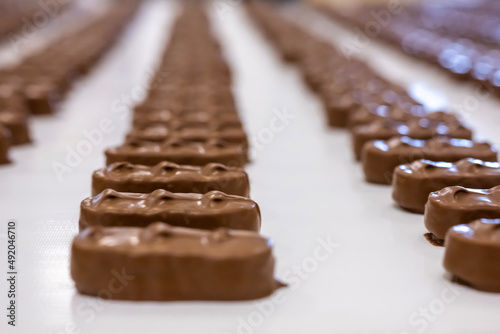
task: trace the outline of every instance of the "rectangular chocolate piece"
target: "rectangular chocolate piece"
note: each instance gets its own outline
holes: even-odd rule
[[[163,142],[171,138],[180,138],[187,141],[194,141],[207,142],[210,138],[219,139],[231,143],[248,144],[246,133],[244,131],[240,126],[232,127],[224,127],[220,129],[216,127],[204,126],[188,126],[173,128],[168,125],[155,124],[157,125],[135,126],[127,135],[127,140],[140,140],[158,142]]]
[[[488,143],[452,138],[438,137],[427,140],[417,140],[406,137],[398,137],[386,141],[382,140],[378,140],[367,143],[363,150],[362,161],[365,177],[368,182],[384,184],[391,184],[394,170],[398,165],[410,163],[416,160],[421,159],[436,161],[454,162],[468,157],[479,159],[485,161],[497,161],[497,149]]]
[[[155,110],[157,111],[143,112],[135,112],[133,122],[134,127],[162,125],[175,129],[186,127],[201,127],[205,128],[210,127],[217,129],[232,128],[242,128],[241,121],[237,113],[220,113],[198,112],[193,112],[179,115],[167,110]],[[207,126],[209,122],[211,126]]]
[[[272,254],[272,242],[256,233],[223,229],[211,231],[173,227],[164,223],[156,222],[144,228],[127,227],[121,228],[90,227],[81,232],[73,241],[71,256],[71,274],[79,293],[108,299],[143,301],[207,300],[248,300],[266,297],[285,285],[274,279],[274,258]],[[127,284],[113,290],[108,289],[110,282],[116,281],[116,274],[128,277]]]
[[[407,122],[420,116],[426,113],[422,106],[416,105],[411,105],[404,109],[399,107],[396,105],[389,105],[373,103],[368,103],[362,105],[355,111],[349,115],[348,126],[351,129],[357,126],[369,124],[378,120],[391,120],[401,122]]]
[[[170,161],[178,164],[187,165],[205,165],[212,162],[220,163],[230,166],[242,167],[248,162],[247,153],[247,149],[245,145],[234,143],[229,143],[219,140],[210,140],[204,143],[194,142],[178,139],[173,139],[160,143],[149,142],[143,141],[131,141],[127,142],[121,146],[109,149],[105,152],[108,165],[112,163],[125,161],[135,164],[150,165],[155,165],[163,161]]]
[[[476,189],[466,188],[459,186],[451,186],[432,193],[429,196],[425,209],[424,223],[429,232],[432,233],[437,240],[441,240],[445,238],[446,233],[452,226],[469,223],[473,220],[483,218],[500,218],[500,185],[489,189]]]
[[[94,197],[89,197],[81,202],[80,229],[90,226],[100,225],[105,226],[144,226],[155,221],[168,221],[171,225],[212,230],[221,227],[259,232],[261,223],[260,209],[256,203],[248,198],[226,194],[219,191],[212,191],[205,194],[185,193],[174,193],[161,189],[156,190],[149,194],[131,193],[123,193],[108,189]]]
[[[452,123],[438,122],[425,118],[419,118],[404,122],[400,122],[386,119],[378,120],[365,125],[356,126],[352,130],[352,138],[353,148],[356,160],[360,160],[363,147],[366,143],[372,140],[387,140],[396,136],[406,136],[415,139],[429,139],[436,136],[446,136],[454,138],[467,139],[472,139],[472,131],[459,123]]]
[[[223,192],[227,194],[248,197],[249,195],[249,181],[247,173],[241,168],[235,167],[230,167],[216,163],[211,163],[204,166],[196,166],[180,165],[170,162],[165,161],[153,166],[136,165],[126,162],[118,162],[98,170],[93,173],[92,184],[92,195],[94,196],[109,188],[120,192],[137,193],[150,193],[157,189],[163,189],[175,193],[199,193],[203,194],[215,190]]]
[[[459,225],[452,227],[446,235],[446,247],[444,257],[444,267],[460,281],[476,289],[484,291],[500,293],[500,219],[479,219],[467,224]]]
[[[26,144],[31,142],[27,116],[21,112],[6,110],[2,110],[0,113],[0,124],[7,128],[11,132],[12,138],[11,145],[19,145]]]
[[[421,160],[415,161],[409,164],[400,165],[395,169],[392,186],[393,190],[392,196],[396,203],[402,207],[413,212],[423,213],[428,198],[430,193],[451,186],[461,186],[469,188],[476,188],[481,189],[490,188],[500,184],[500,163],[496,162],[488,162],[471,158],[466,158],[455,163],[451,162],[436,162],[428,160]]]

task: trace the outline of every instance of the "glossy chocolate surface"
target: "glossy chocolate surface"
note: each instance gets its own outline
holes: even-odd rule
[[[496,162],[488,162],[471,158],[466,158],[454,163],[450,162],[436,162],[428,160],[418,160],[406,165],[400,165],[395,169],[392,186],[393,190],[392,197],[400,206],[411,211],[420,213],[424,213],[424,208],[430,193],[451,186],[461,186],[469,188],[489,188],[500,185],[500,163]]]
[[[423,159],[435,161],[439,161],[452,162],[471,157],[485,161],[497,161],[497,152],[496,148],[485,142],[478,142],[462,139],[438,137],[427,140],[417,140],[406,137],[398,137],[386,141],[380,140],[369,142],[364,146],[362,157],[363,170],[367,181],[370,182],[384,184],[391,184],[394,170],[398,165],[411,163],[416,160]]]
[[[84,230],[73,240],[71,260],[71,275],[79,292],[83,294],[109,299],[126,300],[152,300],[161,301],[184,300],[247,300],[265,297],[284,285],[274,279],[274,259],[272,253],[272,242],[256,233],[244,231],[237,231],[221,228],[211,231],[173,227],[164,223],[155,222],[144,228],[125,227],[119,228],[91,227]],[[116,281],[116,272],[129,279],[125,283],[114,291],[109,291],[109,282]],[[108,291],[105,295],[101,291]]]
[[[444,268],[461,281],[476,289],[484,291],[500,293],[500,219],[480,219],[467,224],[453,226],[446,235],[446,246],[444,258]]]
[[[204,166],[198,166],[180,165],[170,162],[165,161],[153,166],[136,165],[126,162],[118,162],[98,170],[93,173],[92,182],[92,195],[94,196],[109,188],[120,192],[139,193],[150,193],[157,189],[164,189],[176,193],[206,193],[213,190],[218,190],[227,194],[249,197],[249,183],[248,176],[243,169],[235,167],[230,167],[216,163],[211,163]]]
[[[361,159],[361,153],[364,145],[371,140],[387,140],[396,136],[406,136],[415,139],[429,139],[436,136],[446,136],[454,138],[467,139],[472,139],[472,131],[458,123],[447,123],[434,121],[426,118],[417,118],[406,122],[401,122],[385,119],[377,120],[365,125],[356,126],[352,130],[352,140],[354,153],[357,160]]]
[[[212,191],[205,194],[185,193],[174,193],[161,189],[156,190],[149,194],[131,193],[123,193],[108,189],[98,195],[84,200],[81,204],[80,229],[90,226],[100,225],[105,226],[144,226],[154,221],[167,221],[172,225],[184,227],[207,229],[211,230],[221,227],[253,231],[259,231],[261,223],[260,211],[257,203],[248,198],[226,194],[219,191]]]
[[[234,143],[247,144],[247,136],[243,129],[239,126],[232,127],[224,126],[220,124],[213,127],[209,126],[188,126],[173,128],[167,125],[160,125],[156,124],[133,128],[127,135],[127,140],[141,140],[159,142],[167,141],[170,138],[180,138],[187,141],[196,141],[205,142],[212,138]]]
[[[500,218],[500,185],[489,189],[476,189],[466,188],[459,186],[451,186],[430,194],[425,209],[424,223],[429,232],[433,234],[438,239],[444,239],[446,233],[452,226],[469,223],[473,220],[483,218]]]
[[[124,161],[136,164],[149,165],[155,165],[163,161],[169,161],[180,164],[191,165],[204,165],[213,162],[224,164],[230,166],[242,167],[248,162],[247,155],[247,149],[245,145],[234,143],[230,143],[220,140],[210,140],[204,143],[198,142],[193,142],[180,139],[174,139],[159,143],[143,141],[129,141],[121,146],[106,150],[107,164]]]

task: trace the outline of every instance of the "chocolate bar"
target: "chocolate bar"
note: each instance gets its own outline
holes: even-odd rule
[[[435,161],[439,161],[452,162],[471,157],[485,161],[497,161],[497,149],[488,143],[482,142],[477,142],[461,139],[442,137],[437,137],[427,140],[418,140],[407,137],[397,137],[386,141],[380,140],[369,142],[365,145],[362,154],[362,161],[365,177],[368,182],[384,184],[391,184],[394,170],[398,165],[410,163],[416,160],[423,159]]]
[[[242,126],[241,121],[236,113],[232,112],[222,113],[212,112],[187,112],[179,115],[168,110],[159,109],[155,111],[143,112],[135,112],[133,123],[134,127],[141,127],[153,125],[160,125],[169,126],[173,128],[179,127],[181,123],[183,127],[206,127],[209,122],[211,127],[222,128],[236,127],[241,128]]]
[[[90,197],[81,202],[80,229],[90,226],[98,225],[107,226],[144,226],[155,221],[167,221],[172,225],[184,227],[207,229],[211,230],[221,227],[253,231],[259,231],[261,223],[260,211],[257,203],[248,198],[226,194],[219,191],[212,191],[205,194],[185,193],[172,193],[162,189],[158,189],[149,194],[129,193],[121,193],[111,189],[107,189],[95,197]]]
[[[10,163],[9,155],[9,151],[11,140],[11,134],[9,130],[0,124],[0,164],[5,164]]]
[[[163,161],[169,161],[183,165],[205,165],[212,162],[216,162],[230,166],[242,167],[248,162],[246,145],[234,143],[228,143],[224,141],[214,139],[203,143],[197,142],[192,142],[175,138],[159,143],[143,141],[129,141],[121,146],[116,147],[106,150],[107,165],[116,162],[126,161],[134,164],[149,165],[155,165]]]
[[[429,196],[425,207],[424,224],[435,240],[443,240],[447,231],[452,226],[469,223],[473,220],[481,218],[500,218],[500,185],[489,189],[476,189],[466,188],[459,186],[451,186],[435,192],[432,192]]]
[[[454,275],[455,280],[468,285],[476,289],[489,292],[500,292],[500,219],[479,219],[467,224],[452,226],[446,235],[446,245],[444,257],[444,266],[446,270]]]
[[[244,131],[241,127],[228,127],[220,129],[213,128],[208,124],[204,127],[200,126],[196,127],[195,126],[191,127],[187,126],[173,130],[169,125],[154,125],[138,126],[132,129],[127,135],[127,140],[138,140],[158,142],[163,142],[170,138],[180,138],[187,141],[194,141],[207,142],[210,138],[219,139],[231,143],[248,144],[246,133]]]
[[[359,104],[349,93],[345,92],[337,95],[332,94],[323,97],[324,105],[326,112],[329,127],[338,127],[342,128],[347,126],[348,122],[349,115],[355,110],[359,108]]]
[[[349,115],[348,123],[348,127],[352,129],[357,126],[371,123],[378,120],[388,119],[401,122],[407,122],[418,117],[417,112],[424,113],[422,106],[413,106],[418,110],[414,113],[408,110],[395,106],[382,105],[373,103],[363,105]]]
[[[194,166],[180,165],[170,162],[165,161],[153,166],[134,165],[127,162],[118,162],[98,170],[93,173],[92,182],[92,195],[94,196],[109,188],[120,192],[139,193],[150,193],[157,189],[164,189],[174,193],[199,193],[203,194],[211,191],[216,190],[232,195],[236,195],[245,197],[249,197],[249,183],[248,176],[243,169],[235,167],[230,167],[216,163],[211,163],[204,166]]]
[[[83,230],[73,241],[71,256],[71,275],[78,291],[82,294],[117,300],[152,301],[196,300],[248,300],[266,297],[285,285],[274,279],[274,258],[272,254],[272,242],[256,233],[244,231],[235,231],[221,228],[211,231],[174,227],[158,221],[143,228],[132,227],[110,228],[95,226]],[[109,289],[111,282],[117,283],[117,274],[122,278],[122,285],[116,284],[114,289]]]
[[[405,123],[386,119],[378,120],[368,124],[357,126],[352,129],[352,135],[353,149],[357,161],[361,158],[362,149],[365,144],[372,140],[387,140],[396,136],[406,136],[415,139],[429,139],[436,136],[446,136],[454,138],[467,139],[472,139],[472,131],[468,129],[459,123],[449,123],[437,122],[424,118],[420,118],[411,120]]]
[[[30,134],[28,124],[27,116],[21,112],[17,112],[6,110],[2,110],[4,111],[0,111],[0,124],[7,128],[11,133],[12,136],[11,141],[11,145],[19,145],[26,144],[31,142]]]
[[[466,158],[455,163],[447,162],[436,162],[428,160],[421,160],[415,161],[409,164],[399,165],[394,172],[392,185],[393,189],[392,196],[396,203],[406,209],[414,212],[423,213],[425,205],[430,193],[454,185],[470,188],[475,188],[484,189],[493,187],[500,184],[500,164],[497,162],[488,162],[470,158]]]

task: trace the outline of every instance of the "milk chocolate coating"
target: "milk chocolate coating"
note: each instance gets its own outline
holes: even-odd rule
[[[452,226],[469,223],[473,220],[481,218],[500,218],[500,185],[489,189],[476,189],[466,188],[459,186],[451,186],[435,192],[430,193],[425,208],[424,223],[429,232],[433,234],[438,239],[444,239],[446,233]]]
[[[458,123],[449,123],[437,122],[424,118],[410,120],[407,123],[384,119],[375,121],[369,124],[357,126],[352,129],[352,136],[353,148],[356,160],[360,159],[363,146],[368,142],[372,140],[387,140],[396,136],[407,136],[414,139],[429,139],[436,136],[446,136],[454,138],[467,139],[472,139],[472,131],[466,128],[462,125]]]
[[[286,285],[274,279],[274,258],[272,254],[272,242],[256,233],[244,231],[235,231],[222,228],[211,231],[173,227],[164,223],[156,222],[144,228],[128,227],[118,228],[90,227],[82,231],[73,241],[71,257],[71,275],[79,292],[83,294],[109,299],[143,301],[206,300],[248,300],[262,298],[270,295],[277,289]],[[112,281],[118,284],[116,274],[129,278],[112,292],[109,287]]]
[[[32,83],[27,85],[24,92],[28,107],[31,113],[35,115],[49,115],[53,113],[55,105],[57,104],[61,97],[58,91],[58,87],[52,82],[46,81],[47,82]]]
[[[416,118],[417,116],[412,114],[409,112],[400,108],[395,107],[386,105],[379,105],[377,104],[373,106],[371,105],[363,105],[349,115],[348,123],[348,127],[352,129],[357,126],[368,124],[378,120],[390,120],[402,122],[406,122]]]
[[[497,150],[488,143],[469,141],[471,140],[441,137],[437,137],[427,140],[417,140],[406,137],[397,137],[386,141],[380,140],[369,142],[364,146],[362,154],[362,161],[365,177],[368,182],[384,184],[391,184],[394,170],[398,165],[410,163],[416,160],[421,159],[436,161],[454,162],[469,157],[479,159],[485,161],[497,161]]]
[[[452,227],[446,235],[446,247],[444,257],[444,265],[445,269],[467,284],[476,289],[484,291],[500,293],[500,219],[478,219],[468,224],[458,225]]]
[[[30,133],[29,129],[28,124],[27,116],[21,112],[17,112],[6,110],[2,110],[4,111],[0,111],[0,124],[7,128],[11,132],[12,138],[11,145],[19,145],[26,144],[31,142]]]
[[[400,165],[395,169],[392,186],[393,190],[392,196],[396,203],[402,207],[411,211],[420,213],[424,213],[424,208],[430,193],[454,185],[470,188],[489,188],[500,185],[500,164],[497,162],[487,162],[470,158],[466,158],[455,163],[445,162],[435,162],[428,160],[421,160],[415,161],[410,164]]]
[[[204,142],[212,138],[223,140],[232,143],[247,144],[247,137],[245,131],[240,127],[213,128],[207,127],[191,127],[187,126],[177,129],[173,129],[167,125],[163,125],[149,125],[141,127],[135,127],[127,135],[127,140],[140,140],[160,142],[166,141],[170,138],[180,138],[189,141],[199,141]]]
[[[245,145],[234,143],[229,143],[219,140],[211,140],[204,143],[196,142],[192,142],[180,139],[173,139],[160,143],[155,143],[143,141],[131,141],[127,142],[121,146],[106,150],[107,164],[125,161],[135,164],[150,165],[155,165],[163,161],[169,161],[180,164],[187,165],[204,165],[213,162],[224,164],[230,166],[242,167],[248,162],[247,155],[247,150]]]
[[[216,163],[211,163],[204,166],[196,166],[180,165],[170,162],[165,161],[153,166],[134,165],[127,162],[118,162],[98,170],[93,173],[92,182],[92,195],[94,196],[109,188],[120,192],[139,193],[150,193],[157,189],[164,189],[176,193],[206,193],[213,190],[217,190],[227,194],[248,197],[250,188],[248,176],[243,169],[235,167],[230,167]]]
[[[11,134],[9,130],[0,124],[0,165],[2,164],[6,164],[10,163],[9,155],[9,151],[11,140]]]
[[[105,226],[137,226],[142,227],[154,221],[168,221],[171,225],[212,230],[221,227],[253,231],[259,231],[261,223],[260,209],[256,203],[248,198],[226,194],[219,191],[212,191],[205,194],[185,193],[172,193],[162,189],[158,189],[149,194],[131,193],[121,193],[111,189],[107,189],[95,197],[90,197],[81,202],[80,229],[90,226],[100,225]]]
[[[349,115],[356,110],[360,105],[355,101],[351,95],[347,93],[343,93],[324,100],[324,106],[325,106],[328,123],[329,127],[345,128],[348,124]]]
[[[145,112],[135,112],[133,122],[133,126],[138,127],[161,125],[167,126],[173,129],[178,128],[180,123],[184,127],[195,127],[208,128],[207,123],[210,123],[211,127],[216,129],[233,128],[241,128],[242,126],[241,121],[237,113],[218,113],[196,112],[191,112],[186,114],[180,115],[173,113],[169,110],[164,110],[160,109],[155,111]]]

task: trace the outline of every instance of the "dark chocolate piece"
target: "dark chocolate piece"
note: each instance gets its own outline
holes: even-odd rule
[[[368,142],[372,140],[387,140],[396,136],[407,136],[414,139],[429,139],[436,136],[446,136],[454,138],[467,139],[472,139],[472,131],[466,128],[459,123],[449,123],[437,122],[424,118],[420,118],[411,120],[405,123],[391,120],[383,119],[364,125],[357,126],[352,129],[352,136],[353,148],[356,160],[360,159],[363,146]]]
[[[221,227],[254,231],[259,231],[261,223],[260,211],[257,203],[248,198],[226,194],[219,191],[212,191],[205,194],[183,193],[174,193],[161,189],[156,190],[149,194],[129,193],[122,193],[108,189],[94,197],[90,197],[81,202],[80,229],[90,226],[98,225],[107,226],[144,226],[155,221],[168,221],[171,225],[212,230]]]
[[[160,143],[149,142],[143,141],[130,141],[121,146],[106,150],[107,164],[124,161],[136,164],[149,165],[155,165],[163,161],[169,161],[186,165],[204,165],[213,162],[224,164],[230,166],[242,167],[248,162],[246,145],[234,143],[230,143],[220,140],[210,140],[204,143],[194,142],[178,139],[173,139]]]
[[[94,196],[109,188],[120,192],[139,193],[150,193],[157,189],[164,189],[176,193],[199,193],[203,194],[215,190],[223,192],[227,194],[249,197],[249,183],[248,176],[243,169],[235,167],[230,167],[216,163],[211,163],[204,166],[194,166],[180,165],[170,162],[165,161],[153,166],[134,165],[127,162],[118,162],[98,170],[93,173],[92,184],[92,195]]]
[[[397,137],[386,141],[380,140],[369,142],[364,146],[362,157],[363,171],[368,182],[384,184],[391,184],[394,170],[398,165],[407,164],[419,159],[438,161],[452,162],[471,157],[485,161],[497,161],[497,149],[488,143],[453,138],[437,137],[427,140],[417,140],[406,137]]]
[[[428,160],[421,160],[415,161],[410,164],[400,165],[395,169],[393,176],[393,191],[392,196],[396,203],[402,207],[411,211],[420,213],[424,213],[424,208],[430,193],[444,188],[450,186],[461,186],[469,188],[490,188],[500,184],[500,163],[496,162],[487,162],[470,158],[466,158],[455,163],[447,162],[435,162]]]
[[[500,219],[480,219],[467,224],[453,226],[446,235],[444,261],[444,266],[446,270],[454,275],[459,280],[476,289],[484,291],[500,293]]]
[[[248,300],[266,297],[285,284],[274,279],[274,258],[272,254],[272,242],[256,233],[244,231],[235,231],[222,228],[211,231],[173,227],[164,223],[156,222],[144,228],[124,227],[120,228],[90,227],[81,232],[73,241],[71,256],[71,275],[79,292],[83,294],[109,299],[143,301],[206,300]],[[116,274],[127,280],[119,287],[110,291],[110,282],[116,282]]]
[[[434,234],[437,239],[444,239],[448,229],[455,225],[466,224],[476,219],[483,218],[500,218],[500,185],[489,189],[476,189],[466,188],[459,186],[451,186],[430,194],[425,208],[424,224],[430,233]]]

